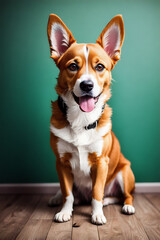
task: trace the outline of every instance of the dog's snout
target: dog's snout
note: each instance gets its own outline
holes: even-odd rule
[[[93,89],[94,85],[94,83],[90,80],[85,80],[81,82],[80,85],[81,90],[83,90],[85,92],[89,92]]]

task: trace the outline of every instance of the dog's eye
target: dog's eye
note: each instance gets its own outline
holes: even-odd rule
[[[103,71],[105,67],[104,66],[104,65],[100,63],[98,64],[97,64],[95,68],[97,72],[98,71],[100,72]]]
[[[72,71],[78,71],[79,67],[76,63],[71,63],[68,67],[69,70]]]

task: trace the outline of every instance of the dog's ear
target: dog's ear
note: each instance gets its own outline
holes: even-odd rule
[[[49,43],[50,44],[51,58],[53,58],[57,63],[57,61],[64,53],[70,46],[72,44],[76,41],[70,31],[63,22],[58,16],[54,14],[50,14],[48,22],[47,30]]]
[[[96,42],[102,46],[107,53],[111,58],[113,60],[114,64],[120,59],[121,49],[123,43],[124,37],[124,26],[123,19],[121,15],[117,15],[109,22],[100,35]]]

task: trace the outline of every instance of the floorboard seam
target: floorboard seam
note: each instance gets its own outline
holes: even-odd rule
[[[35,205],[35,206],[30,214],[30,215],[27,220],[24,224],[22,228],[18,234],[17,235],[15,239],[17,239],[17,238],[21,233],[26,225],[30,219],[32,215],[32,214],[38,205],[40,201],[41,197],[40,199],[40,195],[39,194],[39,199]],[[21,194],[20,196],[22,196]]]
[[[145,197],[150,204],[152,204],[153,207],[159,212],[160,212],[159,210],[148,197],[144,194]]]
[[[97,226],[98,238],[100,240],[99,227]],[[107,224],[107,223],[106,222],[106,224]]]
[[[73,223],[74,215],[74,211],[73,214],[71,218],[72,223],[71,236],[71,240],[72,240],[73,232]]]
[[[138,223],[142,225],[141,226],[143,229],[145,233],[147,238],[150,239],[146,231],[144,226],[143,225],[143,224],[140,219],[140,218],[137,217],[135,212],[135,217]]]

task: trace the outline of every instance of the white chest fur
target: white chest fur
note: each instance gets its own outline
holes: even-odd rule
[[[70,153],[72,154],[72,158],[70,160],[71,165],[73,174],[74,176],[74,182],[80,189],[84,186],[90,188],[92,185],[90,175],[90,165],[88,159],[88,154],[91,153],[96,152],[98,157],[102,154],[103,144],[102,131],[98,132],[97,131],[96,129],[86,130],[82,131],[82,132],[77,134],[72,130],[70,126],[66,127],[62,129],[56,129],[52,124],[50,128],[52,133],[59,137],[57,145],[58,151],[61,158],[66,153]]]
[[[81,131],[73,131],[72,127],[69,125],[63,129],[59,129],[55,128],[52,124],[50,127],[51,132],[58,137],[58,141],[57,146],[60,157],[63,157],[65,153],[70,153],[72,154],[72,158],[70,160],[71,165],[73,174],[74,176],[74,183],[80,188],[85,187],[83,186],[91,188],[92,184],[90,176],[90,165],[88,159],[88,154],[91,153],[95,153],[98,155],[96,156],[101,156],[103,148],[103,136],[107,134],[110,129],[111,125],[110,123],[106,123],[106,126],[103,127],[98,130],[96,128],[94,129],[86,130],[83,128],[81,128]]]
[[[72,154],[72,159],[71,157],[70,162],[72,169],[72,170],[74,177],[74,183],[80,188],[84,187],[82,186],[88,187],[90,188],[92,184],[91,182],[90,173],[90,165],[88,159],[88,153],[96,152],[100,156],[102,151],[103,146],[103,142],[101,138],[99,138],[99,140],[95,142],[93,142],[93,138],[92,137],[92,141],[82,134],[78,140],[76,137],[72,139],[72,143],[70,143],[60,138],[59,139],[57,145],[60,156],[61,158],[66,152]],[[88,142],[90,144],[82,145]],[[84,136],[84,138],[81,137]]]

